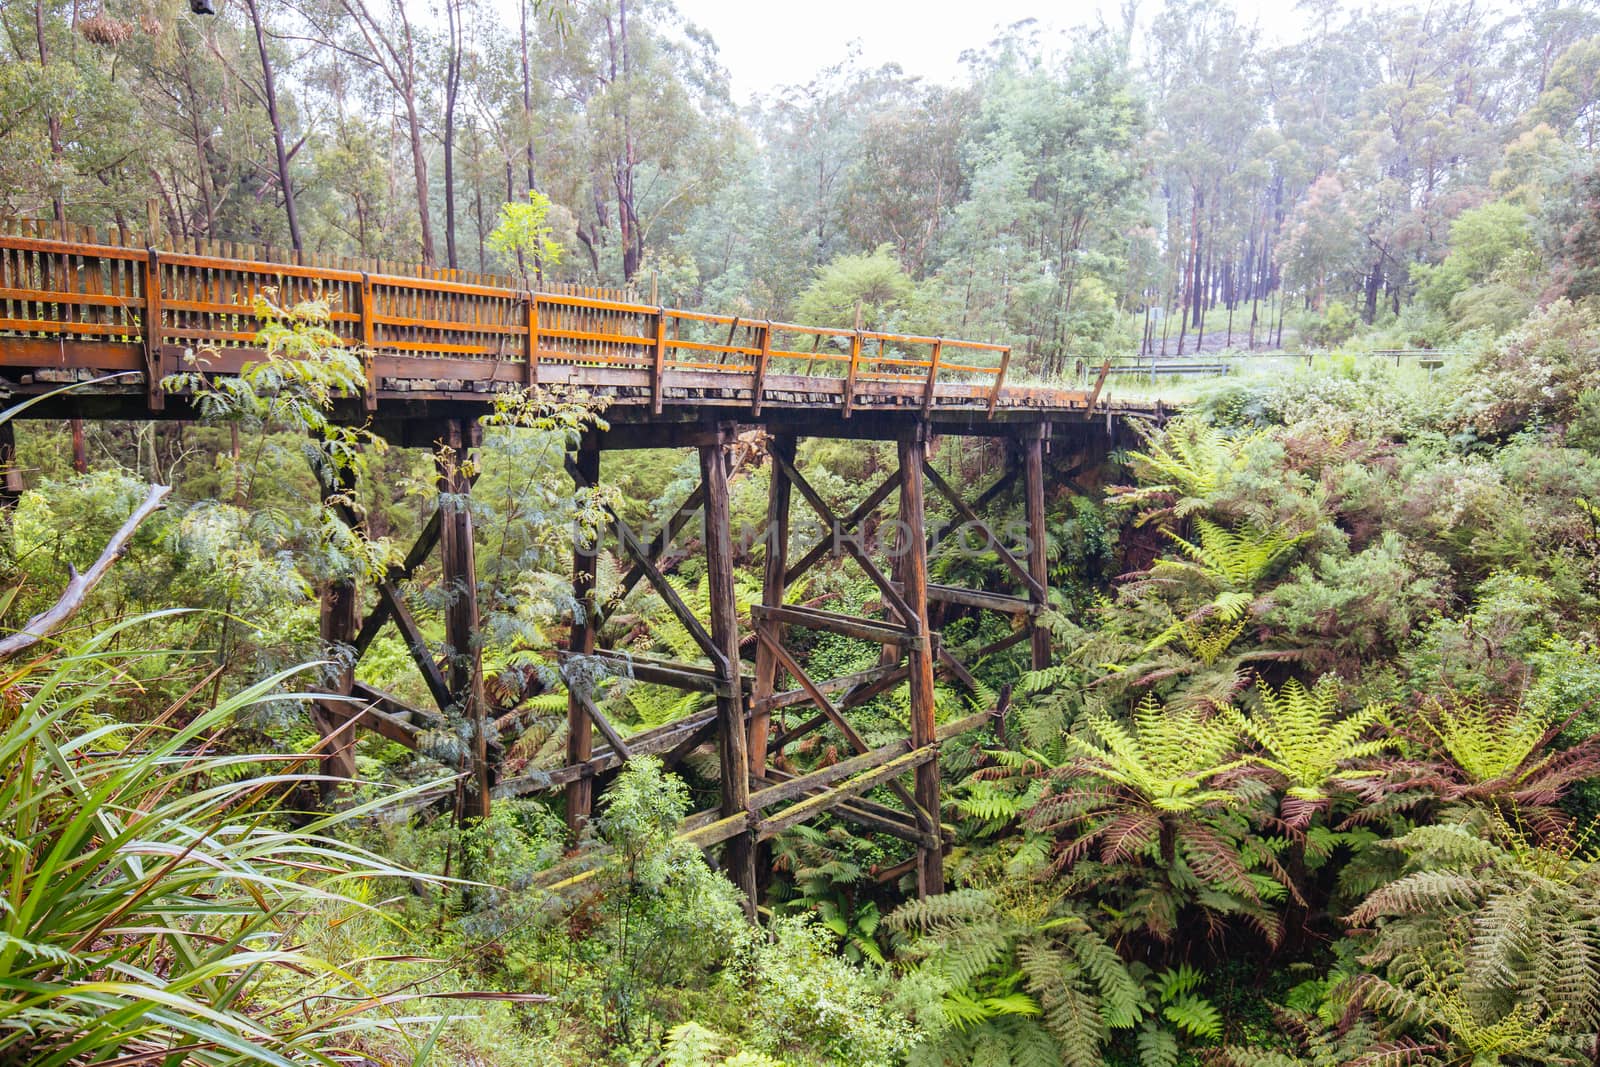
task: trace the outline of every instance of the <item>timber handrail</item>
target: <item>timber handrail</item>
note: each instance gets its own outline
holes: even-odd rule
[[[248,354],[256,343],[256,299],[270,290],[281,307],[315,299],[329,303],[329,328],[344,344],[370,352],[368,394],[383,390],[396,356],[421,364],[439,360],[439,379],[497,380],[492,367],[499,364],[526,366],[525,382],[537,385],[542,365],[599,366],[647,372],[660,405],[674,370],[726,375],[752,394],[757,411],[770,379],[782,375],[831,380],[846,414],[872,383],[906,383],[929,410],[940,385],[965,385],[960,397],[993,413],[1005,380],[1011,350],[1007,345],[904,333],[815,326],[641,304],[598,296],[504,288],[481,283],[311,265],[0,233],[0,336],[140,345],[151,377],[173,369],[184,350]],[[159,404],[159,381],[150,381],[152,408]]]

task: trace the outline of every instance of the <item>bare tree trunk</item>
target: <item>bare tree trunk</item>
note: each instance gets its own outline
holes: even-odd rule
[[[444,195],[447,264],[452,269],[459,269],[456,235],[454,147],[456,115],[461,75],[461,17],[460,0],[446,0],[445,6],[447,17],[449,38],[446,71],[443,140]]]
[[[530,194],[537,189],[535,170],[535,148],[533,138],[533,113],[531,65],[528,29],[528,0],[520,0],[519,5],[522,84],[522,100],[525,138],[525,157],[527,190]],[[508,202],[515,199],[508,181]]]
[[[49,82],[45,70],[49,64],[49,54],[45,32],[44,11],[44,0],[36,0],[34,17],[37,45],[41,70],[41,82]],[[60,118],[53,108],[46,111],[47,128],[52,160],[59,163],[64,153]],[[52,194],[53,211],[58,226],[64,226],[66,221],[64,200],[58,187]]]
[[[245,0],[254,31],[263,75],[263,97],[273,135],[279,181],[284,201],[286,218],[291,244],[296,252],[304,250],[297,214],[296,203],[275,86],[275,78],[266,43],[264,29],[256,0]]]

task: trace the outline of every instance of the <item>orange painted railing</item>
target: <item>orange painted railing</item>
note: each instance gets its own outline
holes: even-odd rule
[[[751,388],[757,413],[769,374],[842,379],[842,405],[848,415],[865,382],[901,383],[900,393],[920,390],[924,408],[931,408],[940,385],[961,384],[992,412],[1006,377],[1009,347],[962,340],[810,326],[644,305],[606,295],[526,290],[432,277],[413,277],[316,265],[283,264],[0,233],[0,333],[11,337],[135,343],[142,346],[151,383],[177,368],[167,351],[249,349],[256,343],[255,297],[270,289],[281,306],[316,299],[328,301],[333,333],[370,354],[368,403],[374,405],[384,378],[419,377],[426,360],[449,360],[448,378],[539,381],[540,364],[646,370],[659,411],[664,376],[671,370],[735,375]],[[508,364],[520,366],[521,376],[504,374]]]

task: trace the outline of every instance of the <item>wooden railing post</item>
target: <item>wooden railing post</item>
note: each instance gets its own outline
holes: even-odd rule
[[[859,328],[851,334],[850,355],[843,399],[843,417],[848,419],[852,415],[855,387],[862,348],[862,334]]]
[[[142,336],[147,383],[147,403],[151,412],[164,410],[165,393],[162,384],[162,313],[159,260],[157,251],[152,247],[147,247],[144,263],[144,319]]]
[[[652,360],[651,382],[652,392],[652,413],[658,415],[662,413],[664,404],[663,383],[666,346],[666,308],[658,306],[656,310],[656,324]]]
[[[378,377],[374,344],[375,336],[373,293],[369,273],[362,272],[359,292],[360,312],[360,337],[367,376],[367,385],[364,399],[365,409],[370,412],[378,408]]]
[[[765,383],[771,351],[771,319],[766,319],[761,329],[761,341],[752,388],[752,416],[759,416],[761,412]]]
[[[1008,345],[1002,352],[1001,362],[988,403],[987,414],[989,418],[993,416],[999,396],[1004,384],[1011,354],[1011,350]]]
[[[937,383],[937,378],[942,356],[943,337],[934,340],[932,346],[928,376],[924,392],[922,409],[924,417],[931,413],[934,401]]]
[[[540,294],[536,291],[527,293],[525,360],[525,386],[531,389],[538,385],[538,375],[540,336]]]

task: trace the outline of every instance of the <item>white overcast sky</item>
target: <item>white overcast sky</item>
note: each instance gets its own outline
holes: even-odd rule
[[[870,68],[895,61],[910,74],[941,82],[953,82],[963,73],[958,59],[964,50],[979,49],[996,36],[996,30],[1030,17],[1059,30],[1096,22],[1102,13],[1109,24],[1120,25],[1117,0],[1050,3],[1037,0],[674,0],[684,18],[710,32],[731,75],[735,95],[740,101],[783,85],[804,83],[820,70],[844,59],[853,41],[860,44],[862,65]],[[1293,0],[1233,0],[1241,19],[1258,24],[1268,42],[1291,38],[1301,25]],[[1142,0],[1140,18],[1144,21],[1159,8],[1159,0]]]

